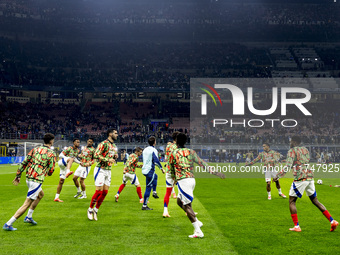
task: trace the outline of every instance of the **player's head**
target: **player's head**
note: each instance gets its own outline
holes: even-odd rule
[[[134,152],[137,156],[141,156],[143,151],[144,150],[140,147],[136,147],[134,150]]]
[[[94,138],[90,137],[87,141],[87,146],[89,146],[89,147],[93,145],[94,141]]]
[[[270,146],[269,143],[263,143],[263,150],[267,152],[270,150]]]
[[[187,136],[183,133],[179,133],[177,136],[177,138],[176,142],[178,147],[184,147],[185,144],[187,140]]]
[[[46,133],[44,136],[43,141],[44,139],[44,144],[52,146],[53,145],[55,136],[51,133]]]
[[[153,136],[152,136],[148,138],[148,143],[151,147],[152,146],[156,145],[156,138]]]
[[[118,136],[118,133],[116,129],[111,128],[107,130],[107,137],[112,139],[113,141],[117,140]]]
[[[295,136],[291,137],[290,143],[290,147],[292,148],[301,144],[301,138],[298,136]]]
[[[74,138],[73,140],[73,144],[77,149],[80,145],[80,140],[78,138]]]
[[[176,131],[174,133],[173,131],[172,138],[175,143],[176,142],[177,136],[180,132]]]

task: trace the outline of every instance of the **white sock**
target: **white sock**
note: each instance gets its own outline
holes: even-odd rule
[[[55,197],[55,199],[59,198],[59,195],[61,194],[56,194]]]
[[[27,216],[28,218],[32,218],[32,217],[34,210],[30,209],[29,208]]]
[[[153,191],[153,194],[158,193],[155,191]]]
[[[172,194],[175,194],[175,190],[173,186],[172,190]]]
[[[6,224],[9,226],[13,224],[17,219],[13,216]]]
[[[166,207],[164,207],[164,214],[168,214],[168,208]]]
[[[93,208],[89,207],[88,209],[89,211],[93,211]]]
[[[198,224],[198,221],[196,221],[192,223],[193,227],[194,227],[195,231],[200,232],[201,230]]]
[[[95,206],[93,210],[94,210],[94,212],[98,213],[99,208],[98,210]]]
[[[83,196],[86,196],[86,191],[83,191],[81,192]]]
[[[278,190],[279,195],[283,194],[282,193],[281,188],[279,189]]]
[[[77,187],[77,192],[81,193],[79,192],[81,192],[81,188],[79,187]]]
[[[270,195],[271,197],[271,192],[267,192],[269,197]]]

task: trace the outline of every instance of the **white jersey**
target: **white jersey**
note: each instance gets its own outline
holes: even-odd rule
[[[157,165],[161,170],[162,168],[162,167],[158,157],[158,152],[153,146],[149,146],[143,150],[143,163],[142,172],[145,176],[146,175],[151,171],[155,172],[155,165]]]

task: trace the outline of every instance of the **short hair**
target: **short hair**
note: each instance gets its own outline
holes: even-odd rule
[[[134,152],[139,152],[143,150],[141,147],[136,147],[134,150]]]
[[[51,133],[46,133],[44,136],[43,141],[44,139],[44,144],[49,144],[51,140],[52,140],[56,137]]]
[[[270,144],[266,142],[262,144],[269,146],[267,147],[270,147]]]
[[[298,136],[294,136],[290,139],[295,142],[299,145],[301,142],[301,138]]]
[[[187,140],[187,136],[183,133],[179,133],[177,136],[177,138],[176,142],[178,146],[183,147],[185,144]]]
[[[155,144],[156,138],[153,136],[152,136],[148,138],[148,143],[151,147],[152,146]]]
[[[73,143],[78,140],[80,141],[80,139],[78,138],[74,138],[73,141]]]
[[[117,131],[117,130],[113,128],[109,128],[107,131],[107,138],[110,134],[111,133],[115,132],[113,131]]]
[[[177,135],[181,132],[176,131],[174,133],[173,131],[172,138],[175,142],[177,138]]]
[[[90,140],[94,141],[94,138],[93,137],[89,137],[88,140]]]

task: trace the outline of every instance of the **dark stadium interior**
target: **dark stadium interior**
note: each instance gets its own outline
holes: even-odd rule
[[[316,145],[339,144],[339,104],[337,94],[339,90],[340,64],[340,5],[329,0],[281,1],[180,1],[176,0],[168,1],[91,1],[4,0],[0,4],[0,84],[1,88],[0,119],[0,139],[41,139],[45,132],[53,132],[60,140],[71,140],[76,136],[83,140],[92,135],[98,141],[104,137],[107,127],[118,127],[120,132],[119,143],[145,143],[148,136],[154,134],[165,144],[176,129],[186,132],[192,141],[203,143],[217,142],[242,144],[249,143],[261,144],[265,140],[280,144],[287,144],[293,132],[298,132],[306,143]],[[298,127],[290,130],[278,127],[264,129],[244,128],[226,135],[218,129],[211,129],[211,125],[190,127],[190,78],[197,77],[224,78],[291,78],[293,82],[297,79],[318,98],[311,104],[314,119],[302,119]],[[255,105],[260,108],[267,105],[260,100]],[[326,79],[323,83],[308,78]]]

